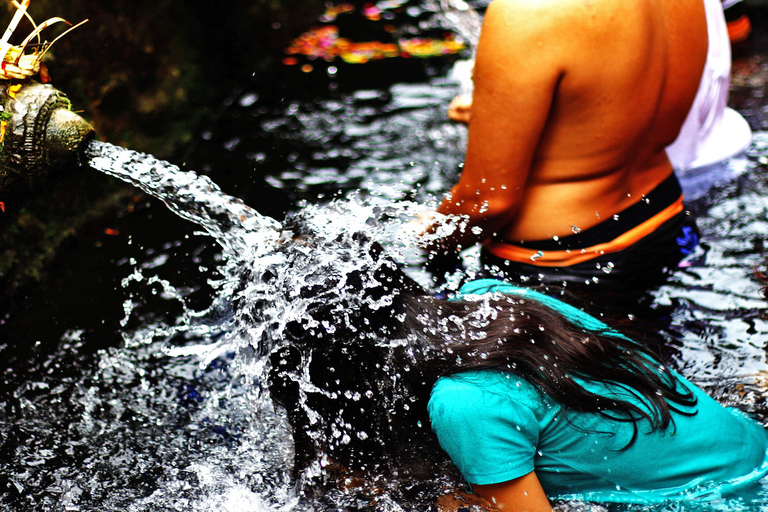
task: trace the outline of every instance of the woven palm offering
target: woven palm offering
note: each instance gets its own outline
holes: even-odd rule
[[[53,44],[64,35],[87,21],[85,20],[75,26],[63,19],[58,17],[51,18],[38,25],[34,21],[27,11],[31,0],[23,0],[19,3],[15,0],[11,1],[16,10],[0,42],[0,80],[24,80],[40,72],[42,82],[48,81],[42,59]],[[11,37],[16,30],[20,21],[25,16],[32,25],[33,31],[18,45],[14,45],[9,42]],[[41,39],[41,33],[47,28],[58,23],[65,23],[71,27],[50,42]]]

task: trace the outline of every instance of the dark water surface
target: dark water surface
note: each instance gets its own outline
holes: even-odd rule
[[[266,331],[300,313],[301,300],[271,301],[270,321],[249,322],[233,304],[261,300],[275,288],[243,278],[244,267],[281,269],[282,260],[268,261],[262,249],[274,243],[267,229],[236,229],[223,235],[204,231],[210,226],[229,225],[219,216],[196,223],[180,219],[160,201],[139,191],[120,211],[89,226],[57,260],[53,278],[45,286],[9,309],[0,320],[0,353],[3,375],[0,390],[0,510],[149,511],[429,510],[437,495],[458,485],[449,464],[437,455],[428,477],[416,478],[385,473],[376,481],[312,495],[313,475],[298,489],[291,477],[293,446],[285,414],[264,394],[265,351]],[[463,156],[466,130],[445,120],[446,107],[460,85],[450,74],[451,58],[422,61],[378,62],[367,68],[327,64],[308,74],[293,68],[277,70],[269,81],[259,77],[236,92],[177,163],[208,175],[224,190],[205,197],[237,197],[260,213],[282,221],[287,212],[304,211],[328,236],[360,229],[381,240],[423,285],[431,282],[419,268],[420,258],[399,235],[399,226],[413,211],[412,203],[435,202],[456,180]],[[698,219],[704,242],[666,284],[652,292],[653,303],[625,313],[637,328],[663,328],[680,371],[729,405],[741,406],[765,422],[768,416],[764,401],[768,328],[754,268],[763,268],[768,227],[768,135],[759,132],[749,154],[710,176],[694,181],[705,190],[689,206]],[[756,489],[753,502],[727,501],[704,505],[678,504],[631,510],[768,510],[768,490]],[[280,273],[281,290],[290,290],[302,276],[286,271]],[[561,504],[561,510],[606,510],[591,504]],[[426,15],[412,10],[416,25]]]

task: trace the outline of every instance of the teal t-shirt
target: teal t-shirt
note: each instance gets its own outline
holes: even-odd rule
[[[522,379],[509,372],[489,371],[472,371],[440,378],[433,388],[428,407],[432,425],[441,444],[470,484],[489,484],[507,481],[534,471],[550,499],[577,499],[591,501],[634,503],[653,503],[674,499],[712,499],[735,492],[768,474],[768,435],[763,427],[739,412],[722,406],[679,375],[680,382],[694,392],[698,401],[694,417],[673,413],[675,425],[665,432],[651,432],[647,420],[640,420],[638,437],[632,446],[623,451],[633,434],[632,423],[612,421],[597,414],[569,411]],[[481,280],[466,284],[460,292],[464,295],[498,291],[537,300],[565,315],[584,328],[603,331],[605,324],[573,307],[548,296],[493,280]],[[582,382],[587,389],[605,396],[619,396],[646,407],[639,399],[619,386]]]

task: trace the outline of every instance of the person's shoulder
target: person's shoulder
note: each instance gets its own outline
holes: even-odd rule
[[[591,9],[592,3],[579,0],[493,0],[489,5],[486,12],[486,17],[503,16],[503,17],[512,16],[516,26],[520,20],[519,16],[531,16],[524,21],[538,23],[548,23],[554,20],[563,20],[571,18],[575,14],[583,14]]]
[[[590,7],[585,6],[585,2],[578,0],[493,0],[488,7],[484,19],[483,31],[492,38],[501,37],[514,43],[518,50],[525,49],[527,44],[532,49],[545,49],[549,51],[556,48],[567,51],[569,42],[578,35],[585,21],[590,18]]]
[[[537,400],[539,395],[535,388],[525,380],[511,373],[491,370],[470,371],[439,378],[433,387],[430,402],[437,402],[443,401],[451,403],[461,402],[466,404],[478,401],[485,401],[498,399],[507,400],[514,397],[517,401],[526,396],[529,400]]]
[[[557,413],[558,407],[526,381],[510,373],[490,370],[480,370],[461,373],[439,378],[435,385],[427,407],[433,430],[442,438],[441,443],[446,440],[446,436],[451,438],[476,439],[480,433],[494,432],[496,436],[503,431],[508,432],[503,437],[510,439],[522,436],[532,439],[536,437],[543,416]]]

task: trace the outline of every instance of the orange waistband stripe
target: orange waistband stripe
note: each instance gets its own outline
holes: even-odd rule
[[[517,246],[504,241],[490,240],[485,244],[485,248],[496,257],[512,261],[545,267],[564,267],[586,262],[599,256],[618,252],[630,246],[651,233],[667,221],[683,211],[683,195],[679,199],[646,221],[620,235],[611,241],[585,248],[578,249],[551,251],[541,251],[534,249]]]

